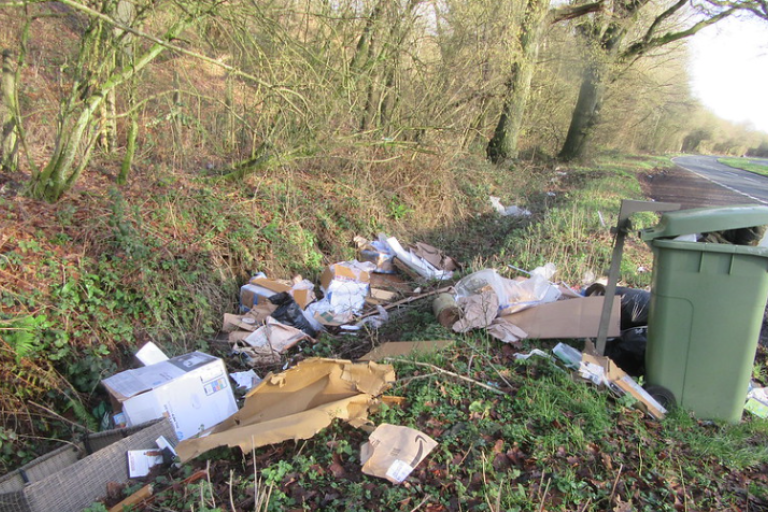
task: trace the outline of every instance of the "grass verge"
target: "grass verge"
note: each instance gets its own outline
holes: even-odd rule
[[[763,175],[768,176],[768,165],[756,162],[749,158],[719,158],[718,161],[723,164],[732,167],[752,172]]]

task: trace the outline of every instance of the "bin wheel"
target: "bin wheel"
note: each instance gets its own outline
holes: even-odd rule
[[[676,400],[674,394],[668,389],[662,386],[656,385],[647,385],[644,390],[663,406],[666,410],[672,409],[676,407]]]

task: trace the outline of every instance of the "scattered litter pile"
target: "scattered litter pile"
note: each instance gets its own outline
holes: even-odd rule
[[[243,451],[288,440],[309,439],[337,419],[369,431],[369,441],[361,447],[361,472],[400,484],[438,444],[427,435],[407,427],[384,424],[374,427],[367,416],[382,403],[397,405],[401,399],[384,395],[396,380],[395,371],[386,361],[402,355],[440,350],[454,343],[449,340],[385,343],[356,361],[337,359],[309,358],[291,366],[286,362],[290,350],[303,342],[316,343],[321,332],[352,333],[365,327],[373,330],[388,321],[391,308],[431,296],[433,311],[439,323],[459,334],[482,328],[492,337],[519,347],[522,339],[595,339],[605,298],[602,284],[580,290],[552,281],[557,269],[549,263],[515,279],[505,278],[496,269],[484,269],[452,281],[461,264],[436,248],[420,242],[404,248],[396,238],[380,235],[376,241],[357,237],[358,259],[329,264],[320,277],[318,286],[298,275],[292,280],[273,279],[260,272],[240,288],[240,312],[224,315],[222,329],[227,335],[231,354],[255,369],[283,365],[283,372],[270,373],[261,380],[254,369],[228,374],[224,360],[198,351],[171,358],[150,342],[135,355],[143,366],[121,372],[102,380],[112,402],[115,426],[140,430],[161,421],[163,436],[129,444],[119,453],[110,452],[112,463],[125,465],[129,471],[110,477],[116,481],[149,476],[155,466],[186,462],[218,446],[238,447]],[[539,349],[515,357],[523,360],[535,355],[561,361],[576,377],[621,395],[632,395],[644,412],[660,420],[667,411],[631,378],[642,374],[650,292],[620,287],[612,305],[606,355],[597,354],[588,340],[583,353],[561,342],[550,354]],[[9,497],[17,500],[18,487],[3,487],[3,482],[13,482],[15,473],[0,480],[0,512],[20,510]],[[753,389],[747,409],[765,417],[768,403],[764,389]],[[151,489],[143,488],[133,497],[134,502],[151,499]],[[504,215],[528,215],[524,212],[498,206]],[[419,284],[415,291],[401,276]],[[90,465],[88,456],[77,463]],[[241,407],[235,395],[244,395]],[[23,510],[44,510],[34,505]]]
[[[254,367],[279,364],[287,350],[304,340],[315,341],[320,332],[354,332],[366,327],[377,328],[389,319],[387,309],[421,297],[398,274],[420,283],[450,280],[460,267],[459,263],[436,248],[420,242],[405,248],[394,238],[381,234],[378,240],[370,241],[357,236],[358,259],[329,264],[321,275],[317,295],[313,283],[299,276],[290,281],[269,278],[261,272],[240,288],[240,315],[225,314],[222,330],[227,333],[233,351]]]

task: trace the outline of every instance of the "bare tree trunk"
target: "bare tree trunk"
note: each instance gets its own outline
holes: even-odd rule
[[[16,122],[18,114],[15,74],[11,61],[11,53],[8,49],[2,52],[2,79],[0,85],[2,104],[0,104],[0,125],[2,129],[0,150],[2,154],[0,164],[0,168],[7,172],[15,172],[18,167],[18,142]]]
[[[687,4],[687,0],[678,0],[661,13],[647,19],[652,20],[642,36],[622,49],[622,45],[626,36],[636,29],[643,17],[640,11],[645,5],[650,4],[649,0],[621,0],[613,3],[609,19],[595,20],[592,26],[584,25],[581,32],[597,53],[591,57],[584,72],[578,100],[573,113],[566,140],[558,156],[561,160],[568,161],[582,157],[596,125],[599,121],[601,103],[608,77],[608,67],[617,62],[625,63],[642,56],[650,50],[695,35],[699,30],[731,15],[737,7],[726,3],[722,4],[720,12],[697,18],[692,25],[679,27],[659,35],[657,31],[664,26],[664,21],[676,16]]]
[[[224,139],[224,146],[229,152],[235,149],[237,145],[236,120],[234,109],[233,77],[228,74],[226,82],[225,96],[226,116],[226,131]]]
[[[117,135],[116,110],[116,94],[114,88],[106,94],[100,109],[101,131],[101,137],[100,142],[101,146],[108,152],[114,151]]]
[[[30,193],[33,197],[51,202],[58,201],[64,193],[72,187],[82,171],[90,162],[90,152],[99,133],[94,133],[93,120],[105,97],[111,90],[132,78],[165,50],[164,44],[156,43],[136,60],[134,64],[115,71],[95,92],[90,93],[78,115],[70,111],[66,112],[59,126],[54,152],[48,164],[39,172],[34,174],[30,182]],[[181,18],[165,35],[165,40],[173,39],[194,20]],[[76,120],[70,120],[76,116]]]
[[[568,161],[582,157],[590,137],[599,120],[600,107],[605,87],[603,83],[599,65],[592,60],[584,70],[577,103],[574,109],[566,139],[558,156],[561,160]]]
[[[530,86],[538,53],[545,18],[548,12],[548,3],[541,0],[528,0],[520,30],[520,44],[521,54],[512,65],[501,114],[492,139],[488,143],[486,150],[489,159],[495,163],[508,159],[515,159],[518,154],[518,141],[523,122],[523,118],[530,91]]]
[[[121,165],[121,169],[116,182],[121,185],[125,184],[130,173],[135,152],[137,135],[138,135],[138,124],[133,114],[131,117],[131,122],[127,138],[126,151]]]
[[[543,31],[547,21],[556,22],[589,14],[600,8],[600,1],[575,7],[569,6],[551,10],[548,1],[540,0],[527,0],[520,29],[519,44],[521,53],[512,64],[502,107],[502,111],[493,135],[486,148],[486,153],[491,162],[498,163],[510,159],[516,159],[518,155],[518,143],[524,120],[524,116],[530,93],[530,87],[539,51]]]

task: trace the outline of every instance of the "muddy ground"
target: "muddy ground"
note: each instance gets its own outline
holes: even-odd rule
[[[761,204],[752,199],[727,189],[680,167],[675,167],[668,169],[660,169],[652,173],[646,174],[642,180],[647,196],[657,201],[680,203],[683,209],[712,206],[724,206],[740,204]]]

